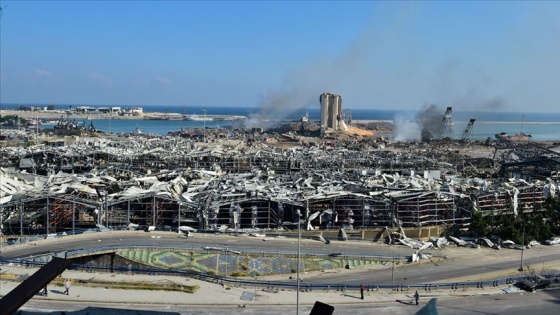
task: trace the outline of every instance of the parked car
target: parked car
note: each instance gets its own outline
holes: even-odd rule
[[[20,239],[18,238],[8,238],[6,242],[7,245],[15,245],[20,243]]]
[[[523,289],[528,291],[533,292],[538,289],[542,289],[547,287],[551,284],[550,280],[540,276],[530,276],[523,279],[518,283],[519,287]]]
[[[552,237],[554,238],[547,239],[544,243],[547,245],[553,245],[560,244],[560,237]]]

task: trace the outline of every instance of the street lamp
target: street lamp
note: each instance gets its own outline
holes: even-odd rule
[[[2,243],[4,240],[4,236],[2,232],[3,228],[3,208],[4,207],[0,206],[0,254],[2,251]],[[0,178],[0,185],[1,183],[1,176]],[[1,15],[1,11],[0,13]]]
[[[296,277],[297,275],[296,283],[297,283],[296,304],[297,306],[296,311],[296,315],[299,315],[299,302],[300,282],[300,259],[301,249],[300,245],[301,233],[301,212],[298,208],[297,212],[298,222],[298,231],[297,252],[297,269],[296,267],[297,272]]]
[[[393,241],[391,238],[392,256],[392,262],[391,277],[392,285],[391,287],[393,290],[394,286],[394,278],[395,262],[394,245]]]
[[[525,246],[525,221],[523,218],[522,240],[521,257],[520,264],[520,268],[517,270],[519,271],[523,271],[523,257]]]
[[[206,131],[205,133],[206,129],[205,127],[206,115],[206,109],[203,109],[204,116],[203,119],[203,140],[205,144],[206,142],[206,136],[205,138]]]
[[[225,243],[226,249],[226,263],[225,278],[227,278],[228,274],[228,252],[227,243]]]

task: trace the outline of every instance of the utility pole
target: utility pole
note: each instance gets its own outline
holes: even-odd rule
[[[206,142],[206,129],[205,125],[206,117],[206,109],[203,109],[204,116],[203,119],[203,140],[205,144]]]
[[[226,249],[226,262],[225,266],[226,264],[225,269],[226,267],[225,272],[225,278],[227,278],[228,274],[228,250],[227,243],[225,243]]]
[[[2,234],[3,226],[3,212],[4,208],[0,205],[0,254],[1,252],[1,245],[3,241],[4,235]],[[2,57],[1,50],[2,52],[1,37],[2,39],[1,32],[2,28],[1,25],[3,10],[3,8],[0,1],[0,74],[1,72]],[[0,121],[2,117],[2,97],[1,88],[2,84],[0,84]],[[2,185],[2,174],[0,174],[0,185]],[[2,128],[0,128],[0,136],[2,133]]]
[[[108,191],[106,187],[104,198],[105,196],[105,201],[104,210],[106,218],[106,227],[109,228],[109,215],[108,210],[109,206],[108,197]]]
[[[392,248],[392,261],[391,278],[391,283],[392,285],[391,287],[393,290],[394,286],[394,278],[395,262],[394,245],[394,243],[391,244]]]
[[[523,222],[522,239],[522,246],[521,253],[520,268],[517,270],[520,271],[524,271],[523,266],[523,257],[525,246],[525,221],[523,218]]]
[[[301,212],[298,208],[297,212],[298,222],[298,231],[297,252],[297,266],[296,271],[297,269],[296,280],[297,285],[296,302],[297,307],[296,310],[296,315],[299,315],[299,303],[300,281],[300,263],[301,249],[300,245],[301,233]]]
[[[2,56],[1,52],[2,52],[1,38],[2,38],[1,32],[2,28],[1,23],[2,19],[3,9],[7,6],[2,7],[1,2],[0,0],[0,74],[1,72]],[[2,84],[0,84],[0,121],[2,117],[2,92],[1,88]],[[2,128],[0,128],[0,136],[2,133]]]

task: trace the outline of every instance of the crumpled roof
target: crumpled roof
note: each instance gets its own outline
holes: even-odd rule
[[[225,143],[209,146],[197,146],[192,140],[176,137],[147,139],[139,137],[128,137],[118,141],[102,138],[87,138],[70,145],[54,150],[34,147],[34,154],[42,153],[64,157],[79,157],[96,155],[112,157],[115,161],[129,161],[140,156],[152,156],[164,161],[181,159],[185,157],[198,159],[215,157],[216,163],[209,169],[193,168],[162,170],[155,167],[147,174],[140,174],[132,169],[119,168],[108,163],[106,169],[99,168],[87,174],[69,174],[62,172],[47,176],[42,176],[16,171],[8,173],[5,169],[1,171],[0,196],[3,204],[11,201],[7,197],[16,195],[20,198],[79,192],[83,198],[100,199],[99,190],[115,185],[121,188],[108,194],[111,202],[153,195],[166,197],[181,202],[187,202],[211,207],[235,200],[259,198],[302,204],[306,202],[351,195],[359,198],[383,200],[387,198],[407,198],[425,192],[443,192],[442,199],[448,194],[462,197],[472,194],[485,194],[508,191],[529,185],[547,186],[547,193],[555,193],[555,186],[542,182],[530,183],[520,180],[496,183],[477,178],[462,178],[446,175],[439,178],[426,177],[417,172],[411,175],[380,173],[375,165],[397,163],[401,167],[418,167],[418,161],[425,161],[429,158],[401,152],[382,151],[368,152],[345,149],[327,152],[317,147],[295,147],[284,149],[275,148],[263,143],[245,146],[237,142],[231,145]],[[252,168],[239,173],[222,171],[221,161],[244,161]],[[274,163],[297,163],[297,169],[281,174],[274,172]],[[28,148],[1,148],[5,152],[23,157],[31,153]],[[433,162],[429,165],[437,165],[442,170],[452,165]]]

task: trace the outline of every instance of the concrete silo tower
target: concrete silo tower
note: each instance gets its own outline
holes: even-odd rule
[[[321,121],[320,123],[321,127],[320,129],[321,135],[322,137],[327,129],[331,129],[336,131],[340,129],[340,127],[342,116],[342,96],[336,94],[326,93],[321,94],[319,99],[321,106]]]

